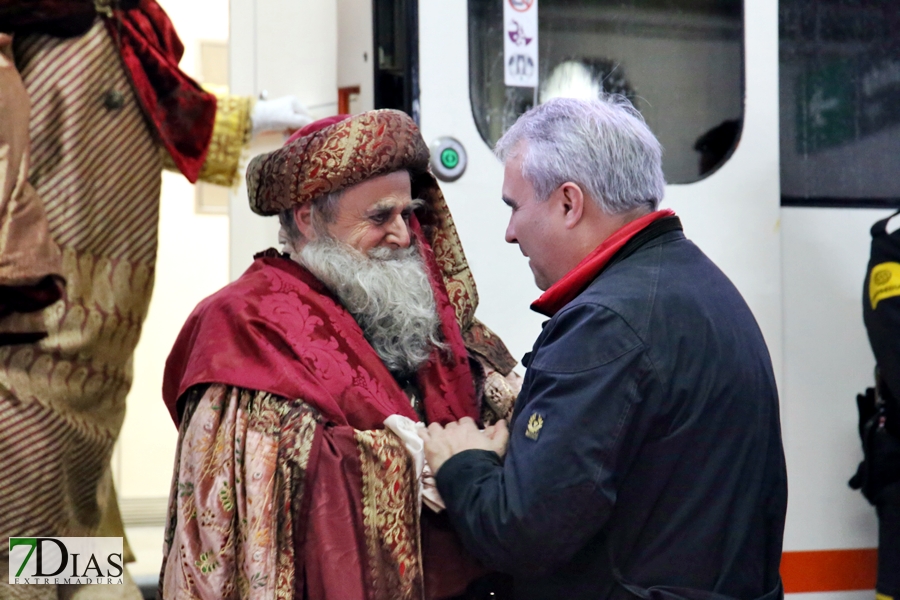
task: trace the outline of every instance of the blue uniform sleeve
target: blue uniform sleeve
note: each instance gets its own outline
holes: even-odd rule
[[[437,474],[437,484],[455,528],[469,551],[491,568],[516,575],[531,577],[545,573],[568,560],[604,526],[616,501],[617,481],[632,461],[637,443],[633,423],[655,374],[639,337],[618,314],[601,306],[583,305],[569,308],[550,321],[535,346],[511,428],[510,443],[504,461],[489,451],[465,451],[446,461]]]

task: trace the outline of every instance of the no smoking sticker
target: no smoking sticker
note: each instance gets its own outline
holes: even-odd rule
[[[539,78],[538,49],[538,11],[537,0],[505,0],[504,5],[504,27],[503,31],[504,57],[504,82],[506,86],[523,87],[537,87]]]

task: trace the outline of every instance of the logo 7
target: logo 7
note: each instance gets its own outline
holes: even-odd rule
[[[30,547],[15,576],[19,577],[33,554],[37,551],[35,576],[41,577],[54,576],[62,572],[66,565],[68,560],[68,551],[64,544],[59,540],[52,538],[10,538],[10,553],[14,547],[22,545]],[[60,552],[61,560],[59,567],[54,573],[44,573],[42,561],[46,552],[42,547],[42,544],[50,542],[57,546]]]
[[[22,545],[30,547],[27,554],[19,567],[18,571],[16,573],[16,577],[19,577],[33,554],[37,547],[37,538],[13,538],[15,539],[10,539],[9,548],[11,554],[14,547]]]

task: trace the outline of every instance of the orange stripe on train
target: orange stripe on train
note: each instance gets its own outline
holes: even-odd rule
[[[877,576],[877,549],[871,548],[858,549],[788,552],[783,553],[781,565],[781,573],[786,593],[825,592],[874,589]]]

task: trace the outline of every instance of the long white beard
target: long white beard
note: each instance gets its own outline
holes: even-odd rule
[[[367,256],[333,239],[320,238],[308,243],[296,252],[291,252],[292,258],[305,267],[331,290],[354,317],[373,348],[391,372],[399,376],[410,376],[427,361],[434,347],[442,348],[440,320],[425,266],[415,246],[404,249],[374,248]]]

